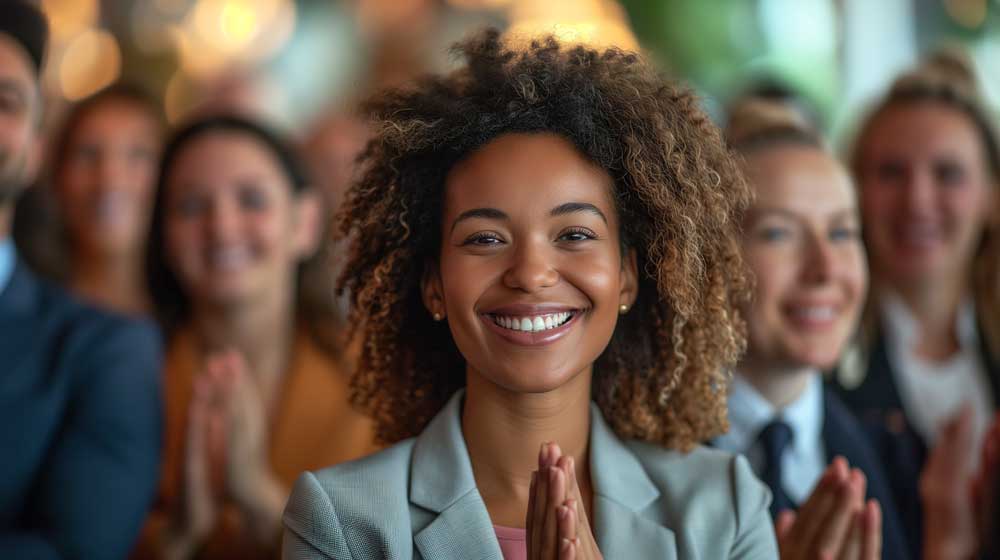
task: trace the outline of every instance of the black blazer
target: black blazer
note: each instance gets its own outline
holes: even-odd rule
[[[858,386],[847,388],[835,374],[831,387],[862,424],[886,472],[892,473],[889,483],[902,519],[907,539],[916,559],[921,556],[923,528],[923,515],[919,491],[919,478],[928,454],[927,445],[915,429],[903,406],[884,337],[879,332],[870,348],[864,378]],[[987,372],[994,403],[1000,406],[1000,364],[989,352],[980,334],[979,346],[982,360]]]
[[[883,560],[905,560],[913,558],[893,492],[878,455],[865,436],[863,427],[841,401],[834,392],[824,387],[823,395],[824,417],[822,436],[827,457],[831,459],[838,455],[845,457],[852,467],[858,468],[865,474],[867,481],[867,498],[879,500],[883,515]]]
[[[8,284],[0,294],[0,558],[123,558],[128,554],[154,496],[158,475],[162,432],[160,384],[161,346],[158,330],[149,323],[126,319],[79,304],[59,289],[37,279],[22,263],[17,263]]]

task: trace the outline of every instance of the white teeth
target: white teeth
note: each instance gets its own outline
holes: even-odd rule
[[[229,247],[215,250],[210,253],[210,262],[215,268],[226,269],[237,268],[245,265],[250,259],[250,250],[246,247],[241,246],[237,247]]]
[[[518,331],[533,332],[538,332],[555,328],[560,326],[572,317],[570,312],[562,312],[542,316],[522,317],[492,316],[493,321],[498,325],[504,328]]]
[[[794,314],[810,321],[828,321],[833,319],[836,315],[835,310],[831,307],[825,306],[823,307],[817,307],[799,308],[794,310]]]

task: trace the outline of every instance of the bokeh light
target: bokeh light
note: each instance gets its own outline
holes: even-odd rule
[[[115,37],[103,29],[89,29],[79,34],[67,45],[59,65],[59,83],[62,94],[67,100],[78,100],[112,83],[118,78],[121,71],[121,54]]]

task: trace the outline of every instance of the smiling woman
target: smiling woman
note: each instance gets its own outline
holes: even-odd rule
[[[364,158],[366,173],[348,193],[339,228],[354,244],[339,287],[350,292],[363,350],[352,383],[354,401],[373,414],[380,440],[398,444],[382,454],[301,477],[286,510],[284,552],[288,558],[578,558],[771,557],[777,552],[767,513],[767,494],[744,461],[697,444],[725,429],[726,373],[744,347],[743,324],[737,309],[747,296],[736,230],[749,195],[738,168],[692,94],[667,83],[636,54],[562,46],[552,37],[516,50],[489,30],[457,46],[467,65],[449,76],[424,78],[411,89],[388,91],[369,103],[376,130]],[[712,523],[711,535],[698,529]]]

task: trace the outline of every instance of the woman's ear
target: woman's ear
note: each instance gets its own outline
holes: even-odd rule
[[[444,318],[446,314],[443,296],[443,289],[438,265],[436,261],[432,259],[427,259],[424,264],[423,272],[421,282],[422,297],[425,307],[435,320],[440,320]]]
[[[296,252],[300,259],[309,259],[318,249],[321,242],[321,237],[325,229],[323,221],[328,218],[325,208],[321,202],[317,193],[312,189],[308,189],[295,197],[295,218],[293,243]]]
[[[625,311],[633,306],[636,300],[638,293],[638,282],[637,253],[634,248],[628,248],[622,262],[620,281],[620,291],[619,306],[625,306]]]

